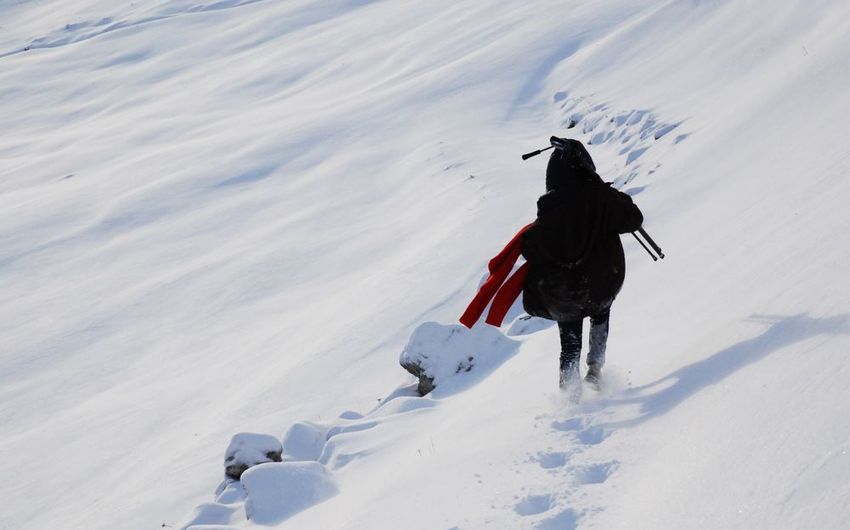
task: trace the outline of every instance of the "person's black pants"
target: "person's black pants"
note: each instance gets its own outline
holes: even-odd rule
[[[564,370],[571,363],[578,363],[581,357],[582,335],[583,320],[558,322],[561,344],[560,369]],[[598,314],[591,316],[591,321],[589,350],[587,358],[587,365],[594,364],[604,365],[609,325],[610,308]]]

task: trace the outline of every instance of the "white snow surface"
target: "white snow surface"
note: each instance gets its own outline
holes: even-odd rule
[[[850,514],[850,279],[850,153],[846,131],[850,118],[850,3],[842,1],[582,1],[154,0],[147,2],[0,0],[0,454],[6,470],[0,489],[0,529],[296,528],[301,529],[660,529],[845,528]],[[602,176],[634,196],[667,259],[655,263],[626,235],[627,282],[614,306],[603,390],[572,407],[557,389],[558,338],[554,326],[513,315],[501,329],[511,347],[479,371],[461,372],[453,390],[419,398],[397,358],[415,329],[426,322],[452,327],[477,289],[489,259],[532,217],[543,186],[545,155],[523,162],[519,154],[545,146],[551,133],[585,141]],[[222,479],[222,454],[238,432],[267,433],[284,442],[285,463],[256,466],[254,490]]]

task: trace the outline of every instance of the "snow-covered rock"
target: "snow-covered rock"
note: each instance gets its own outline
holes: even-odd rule
[[[421,396],[427,394],[437,387],[448,387],[449,381],[458,380],[453,388],[479,379],[497,367],[516,351],[519,343],[508,338],[496,328],[488,326],[475,327],[471,330],[459,325],[444,325],[433,322],[426,322],[415,329],[400,356],[400,365],[419,379],[418,390]],[[470,377],[461,377],[471,372],[475,373]]]
[[[282,444],[276,437],[266,434],[240,433],[234,435],[226,451],[224,462],[226,476],[239,480],[244,471],[260,463],[273,462],[282,462]]]
[[[246,513],[248,518],[258,524],[271,525],[276,524],[314,505],[329,499],[338,493],[338,488],[332,476],[323,465],[317,462],[285,462],[261,465],[250,469],[243,474],[242,481],[246,494]]]

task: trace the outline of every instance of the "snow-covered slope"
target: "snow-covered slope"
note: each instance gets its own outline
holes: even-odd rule
[[[144,2],[0,0],[0,450],[8,474],[0,487],[0,528],[149,528],[199,523],[290,528],[842,528],[848,516],[850,283],[847,279],[850,153],[844,132],[850,116],[850,7],[844,2],[574,2],[162,1]],[[551,133],[587,141],[602,175],[633,194],[668,259],[655,263],[627,237],[628,278],[613,312],[605,391],[571,408],[556,391],[557,335],[546,325],[506,337],[502,348],[465,382],[425,398],[412,397],[397,357],[413,331],[426,321],[452,326],[479,284],[487,261],[534,213],[546,159],[521,162],[519,154],[543,146]],[[269,517],[246,521],[241,487],[234,483],[216,499],[224,451],[233,433],[248,431],[284,436],[297,421],[321,434],[305,452],[321,463],[251,474],[256,507]]]

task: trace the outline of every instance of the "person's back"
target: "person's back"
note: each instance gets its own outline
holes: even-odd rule
[[[643,216],[629,196],[612,188],[597,175],[591,158],[579,141],[569,140],[570,149],[556,149],[550,157],[546,179],[547,192],[538,201],[538,214],[534,225],[523,237],[523,254],[530,266],[523,290],[524,307],[529,314],[558,321],[562,339],[561,380],[562,385],[577,377],[580,354],[582,318],[591,317],[591,349],[588,357],[589,379],[597,381],[604,359],[609,310],[624,281],[625,261],[619,234],[635,231],[642,225]]]

